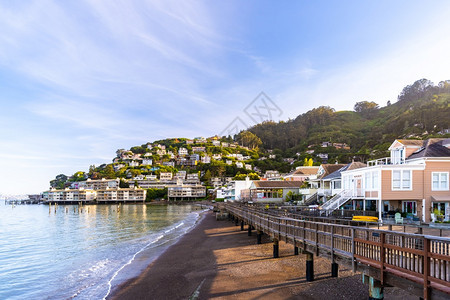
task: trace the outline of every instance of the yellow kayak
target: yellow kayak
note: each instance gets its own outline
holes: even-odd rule
[[[378,222],[378,217],[370,216],[353,216],[352,221],[356,221],[369,222]]]

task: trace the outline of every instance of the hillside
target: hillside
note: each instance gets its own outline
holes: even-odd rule
[[[320,107],[307,112],[292,120],[277,123],[269,122],[258,124],[248,129],[262,140],[262,148],[271,149],[280,149],[287,156],[307,150],[309,145],[317,145],[323,142],[340,143],[347,143],[352,150],[347,155],[368,154],[372,157],[378,154],[376,150],[386,150],[388,145],[397,138],[424,138],[440,134],[444,130],[450,128],[450,81],[441,82],[436,86],[431,82],[425,79],[421,79],[403,89],[399,96],[397,102],[380,108],[375,102],[362,101],[355,104],[355,111],[336,111],[330,107]]]
[[[318,107],[307,112],[292,120],[276,122],[267,121],[254,126],[233,137],[219,137],[187,139],[183,138],[174,138],[155,141],[132,147],[128,150],[118,149],[112,163],[99,166],[90,166],[88,174],[81,171],[69,176],[61,174],[51,181],[51,186],[60,188],[85,179],[121,178],[126,182],[142,176],[159,176],[161,172],[175,173],[182,170],[188,173],[197,173],[203,182],[210,185],[213,178],[233,177],[240,174],[257,173],[262,174],[267,170],[277,170],[281,173],[286,173],[307,161],[319,166],[322,162],[335,163],[347,163],[353,160],[362,161],[387,156],[387,149],[394,140],[400,138],[413,138],[420,139],[432,137],[449,137],[450,119],[450,81],[441,82],[436,86],[425,78],[403,88],[397,102],[380,108],[375,102],[362,101],[355,104],[354,111],[336,111],[330,107]]]

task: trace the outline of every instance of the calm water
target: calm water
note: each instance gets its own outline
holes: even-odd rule
[[[98,205],[83,206],[82,211],[75,205],[55,206],[37,205],[21,205],[13,207],[0,202],[0,299],[104,299],[120,283],[137,275],[164,250],[195,225],[199,218],[200,208],[196,206],[176,206],[122,205],[119,210],[117,205]]]

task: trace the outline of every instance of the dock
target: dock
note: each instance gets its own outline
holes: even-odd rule
[[[450,299],[450,238],[393,231],[357,225],[349,223],[340,225],[338,220],[319,218],[312,220],[291,215],[287,215],[282,210],[278,213],[274,210],[265,210],[261,208],[226,203],[221,206],[221,213],[227,214],[227,218],[232,221],[243,230],[247,226],[248,235],[252,236],[252,230],[256,231],[257,244],[261,244],[261,238],[263,234],[269,235],[273,242],[273,257],[277,259],[279,240],[293,245],[294,254],[304,253],[307,257],[306,266],[306,275],[307,281],[314,281],[314,255],[325,258],[331,261],[331,276],[338,277],[338,264],[347,266],[355,272],[362,272],[362,281],[369,285],[369,292],[371,299],[383,299],[383,287],[388,286],[395,286],[424,299]]]

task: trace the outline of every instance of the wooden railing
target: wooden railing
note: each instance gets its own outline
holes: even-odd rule
[[[289,216],[275,215],[273,210],[270,214],[261,209],[227,204],[225,207],[228,212],[263,232],[279,240],[284,240],[289,243],[302,245],[306,250],[328,258],[332,260],[338,259],[345,264],[352,266],[353,270],[369,266],[377,270],[379,280],[384,283],[386,274],[394,275],[417,283],[423,286],[425,299],[429,299],[430,288],[450,294],[450,239],[433,236],[428,236],[389,231],[353,226],[295,219]]]

